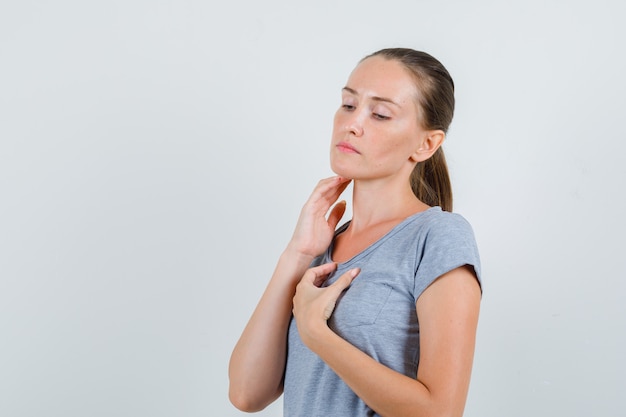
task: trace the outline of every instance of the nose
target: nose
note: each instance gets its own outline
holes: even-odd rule
[[[362,121],[363,116],[362,112],[361,112],[355,110],[350,113],[346,120],[345,129],[348,132],[358,137],[363,135],[363,119]]]

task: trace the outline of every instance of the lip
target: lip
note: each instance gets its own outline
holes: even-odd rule
[[[350,144],[346,142],[342,141],[336,145],[336,148],[340,151],[346,153],[353,153],[360,154],[356,148]]]

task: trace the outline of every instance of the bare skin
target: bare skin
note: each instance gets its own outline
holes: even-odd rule
[[[334,264],[326,264],[306,272],[298,286],[294,302],[294,311],[300,335],[304,343],[324,360],[364,402],[382,416],[462,416],[469,385],[480,299],[480,291],[472,270],[466,267],[455,269],[438,278],[420,297],[416,305],[417,313],[420,318],[420,365],[416,380],[384,366],[356,348],[334,333],[326,324],[339,295],[358,275],[358,269],[349,271],[333,284],[324,288],[319,287],[334,268]]]
[[[283,391],[283,378],[286,356],[286,339],[293,306],[292,302],[296,286],[314,258],[329,245],[335,229],[345,210],[345,203],[335,204],[327,219],[326,215],[348,184],[348,180],[337,176],[320,181],[302,210],[292,238],[279,260],[274,272],[267,287],[232,353],[229,368],[229,377],[230,381],[229,394],[232,403],[238,408],[245,411],[259,411],[275,400]]]
[[[326,363],[369,406],[382,416],[462,416],[469,385],[480,302],[480,289],[471,267],[457,268],[441,276],[422,293],[415,306],[420,323],[420,357],[417,378],[410,378],[379,363],[334,333],[327,324],[339,295],[358,276],[359,268],[347,272],[331,285],[320,287],[337,265],[332,263],[308,269],[310,262],[328,247],[346,204],[336,202],[348,183],[347,177],[353,179],[353,214],[350,226],[335,240],[333,255],[335,262],[348,260],[384,235],[405,218],[429,208],[412,194],[408,179],[415,164],[430,157],[442,143],[445,134],[439,130],[430,131],[421,129],[414,97],[417,92],[413,81],[398,63],[375,57],[362,62],[350,76],[342,98],[342,105],[336,114],[331,145],[331,166],[339,176],[320,181],[302,210],[294,233],[259,303],[233,352],[229,368],[231,402],[243,411],[258,411],[282,394],[288,325],[293,313],[302,341]]]

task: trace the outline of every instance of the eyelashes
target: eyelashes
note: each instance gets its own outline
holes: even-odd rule
[[[382,121],[391,119],[391,117],[377,112],[372,112],[372,117],[377,120],[381,120]],[[356,106],[355,105],[347,104],[342,104],[341,108],[346,111],[350,112],[355,110]]]

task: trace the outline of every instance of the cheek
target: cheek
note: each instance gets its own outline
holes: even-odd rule
[[[414,141],[402,132],[387,132],[391,134],[386,135],[386,140],[380,142],[379,152],[381,157],[392,160],[407,160],[414,151]]]
[[[333,121],[333,136],[338,133],[342,130],[343,120],[339,111],[337,113],[336,111]]]

